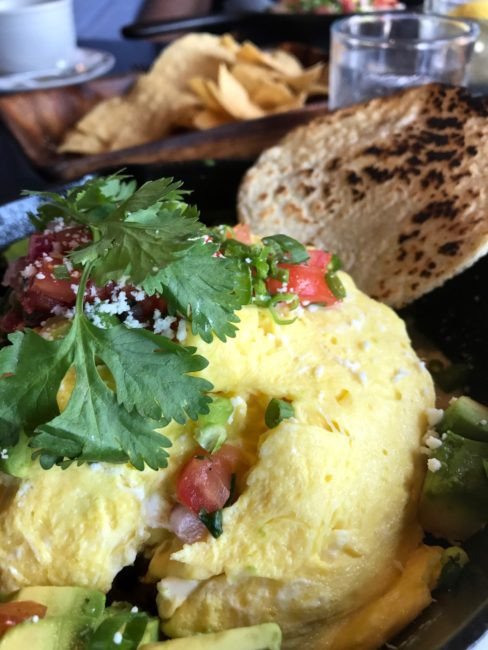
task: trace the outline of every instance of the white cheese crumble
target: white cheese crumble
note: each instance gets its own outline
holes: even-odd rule
[[[154,323],[153,328],[155,333],[166,337],[172,339],[174,336],[174,332],[172,328],[171,329],[172,324],[176,322],[176,317],[171,316],[161,317],[161,313],[159,309],[155,309],[153,313],[153,317]]]
[[[114,644],[119,645],[121,644],[123,640],[123,636],[121,632],[120,633],[119,631],[114,634],[113,639]]]
[[[479,425],[482,426],[486,426],[488,424],[488,420],[484,419],[482,419],[479,421]]]
[[[434,426],[440,422],[443,416],[444,412],[442,409],[432,408],[428,408],[426,411],[427,420],[430,427]]]
[[[321,379],[324,374],[325,370],[325,367],[322,365],[320,365],[315,368],[315,377],[317,380]]]
[[[28,264],[21,272],[21,276],[26,279],[32,277],[36,272],[36,267],[32,264]]]
[[[321,308],[321,306],[317,304],[311,304],[307,307],[307,311],[311,313],[314,313],[320,310]]]
[[[69,308],[59,305],[54,305],[51,310],[51,314],[52,313],[57,316],[63,317],[67,319],[72,320],[74,317],[74,308]]]
[[[38,623],[39,621],[40,620],[38,615],[33,615],[31,619],[32,623]]]
[[[432,435],[428,435],[425,440],[425,444],[429,449],[434,450],[438,448],[442,445],[442,441],[439,438]]]
[[[372,346],[371,341],[367,340],[366,340],[362,342],[362,349],[365,351],[369,350],[371,347]]]
[[[40,272],[39,272],[37,273],[36,273],[35,277],[38,279],[45,279],[45,277],[46,277],[44,273]]]
[[[144,300],[146,296],[146,293],[142,290],[132,290],[132,296],[136,302],[140,302]]]
[[[2,449],[0,452],[0,458],[3,459],[7,459],[9,458],[8,449]]]
[[[442,466],[442,464],[438,459],[434,458],[429,458],[427,462],[428,470],[435,473],[436,472],[440,470]]]
[[[136,319],[130,311],[124,320],[124,324],[129,328],[134,329],[143,328],[147,326],[147,323],[143,323]]]
[[[177,330],[176,333],[176,337],[177,341],[181,343],[185,341],[187,337],[187,323],[185,319],[181,319],[178,324]]]
[[[130,611],[132,613],[137,613],[139,610],[140,609],[136,606],[133,606]]]

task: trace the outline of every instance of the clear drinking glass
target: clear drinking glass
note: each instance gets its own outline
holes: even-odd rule
[[[355,15],[333,23],[331,33],[329,92],[329,108],[334,109],[379,96],[387,95],[404,88],[434,82],[441,82],[454,85],[464,85],[466,69],[480,29],[475,23],[461,19],[412,13],[384,13],[375,15]]]
[[[471,87],[482,86],[488,85],[488,2],[484,0],[424,0],[424,12],[459,18],[466,18],[476,20],[480,28],[480,34],[474,46],[474,51],[467,70],[467,85]]]

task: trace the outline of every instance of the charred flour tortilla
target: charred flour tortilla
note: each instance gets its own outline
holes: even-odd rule
[[[409,90],[388,98],[376,99],[357,107],[340,110],[293,131],[278,145],[264,152],[254,167],[247,172],[240,189],[238,200],[239,218],[260,235],[283,232],[313,244],[337,251],[361,289],[373,297],[396,307],[401,307],[443,283],[472,264],[488,251],[488,100],[472,97],[464,90],[433,84]]]

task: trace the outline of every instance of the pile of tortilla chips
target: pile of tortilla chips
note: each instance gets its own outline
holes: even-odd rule
[[[102,101],[83,117],[66,135],[59,148],[60,152],[92,154],[121,149],[157,140],[182,127],[193,129],[207,129],[233,121],[257,118],[270,114],[297,108],[304,104],[308,95],[326,94],[325,67],[322,63],[305,69],[295,57],[281,49],[265,53],[248,41],[241,45],[228,35],[222,37],[209,34],[190,34],[175,41],[164,50],[147,74],[142,75],[126,95]]]

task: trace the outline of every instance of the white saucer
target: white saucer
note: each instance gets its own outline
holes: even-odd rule
[[[54,69],[8,74],[0,74],[0,93],[53,88],[76,84],[88,81],[109,71],[115,63],[115,58],[111,53],[85,48],[77,48],[71,61],[64,61]]]

